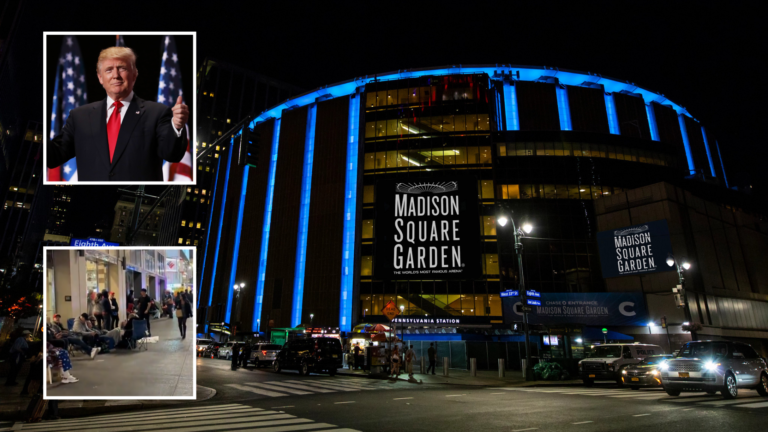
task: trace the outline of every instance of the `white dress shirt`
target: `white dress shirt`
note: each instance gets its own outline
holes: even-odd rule
[[[127,97],[121,100],[122,106],[120,109],[121,125],[127,112],[129,106],[134,96],[133,90]],[[107,123],[115,108],[113,104],[115,101],[109,96],[107,96],[107,114],[106,119]],[[172,126],[178,138],[181,136],[182,130],[180,129],[176,129],[172,122]]]

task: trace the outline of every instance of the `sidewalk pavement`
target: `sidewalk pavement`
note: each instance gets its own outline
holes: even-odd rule
[[[434,375],[426,374],[414,373],[415,382],[421,384],[446,384],[480,386],[495,386],[516,387],[539,386],[572,386],[576,385],[580,386],[584,384],[581,379],[577,379],[561,381],[525,381],[522,375],[522,371],[506,371],[505,376],[500,378],[497,371],[477,370],[477,376],[470,376],[469,370],[453,369],[449,369],[449,376],[445,377],[442,374],[442,370]],[[359,370],[339,369],[336,374],[340,375],[378,379],[387,379],[387,375],[372,375],[365,371]],[[407,373],[401,373],[398,380],[403,381],[408,381],[408,377]]]
[[[139,398],[192,396],[194,383],[193,374],[196,362],[196,355],[194,351],[195,341],[193,330],[194,323],[188,323],[189,336],[182,341],[178,328],[177,320],[173,318],[160,318],[151,321],[151,335],[159,338],[157,343],[146,343],[147,350],[116,349],[106,354],[99,354],[93,359],[81,353],[71,359],[72,367],[70,373],[77,378],[79,382],[67,384],[60,383],[46,384],[48,397],[68,396],[81,397],[126,397]]]

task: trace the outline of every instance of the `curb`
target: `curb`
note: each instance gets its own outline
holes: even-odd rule
[[[575,382],[554,382],[530,381],[519,381],[492,383],[482,383],[480,384],[468,382],[415,382],[404,379],[398,378],[397,381],[416,384],[429,384],[450,385],[473,386],[483,386],[487,387],[494,386],[519,387],[580,387],[584,385],[581,381]],[[384,374],[372,374],[362,375],[357,373],[343,372],[337,371],[337,375],[341,375],[362,378],[384,380],[390,380],[388,376]],[[419,380],[419,374],[416,374],[416,379]]]

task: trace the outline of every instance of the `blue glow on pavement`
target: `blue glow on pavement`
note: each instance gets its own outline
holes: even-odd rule
[[[350,97],[349,106],[347,152],[345,198],[343,232],[341,287],[339,324],[340,322],[340,331],[346,332],[352,330],[352,293],[354,285],[354,261],[355,233],[358,174],[357,166],[358,158],[359,114],[360,97],[359,94]]]

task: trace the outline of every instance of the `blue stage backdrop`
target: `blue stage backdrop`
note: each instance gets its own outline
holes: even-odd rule
[[[595,326],[645,326],[648,322],[648,315],[644,300],[643,294],[639,292],[628,292],[624,293],[542,293],[541,300],[542,306],[533,306],[534,313],[528,315],[530,324],[577,324]],[[522,314],[515,312],[515,304],[520,303],[520,297],[506,297],[502,299],[503,312],[505,324],[511,324],[515,322],[522,322]]]
[[[666,258],[672,251],[669,230],[666,219],[613,230],[598,232],[597,239],[601,261],[603,278],[609,278],[628,275],[644,274],[675,270],[666,264]]]

